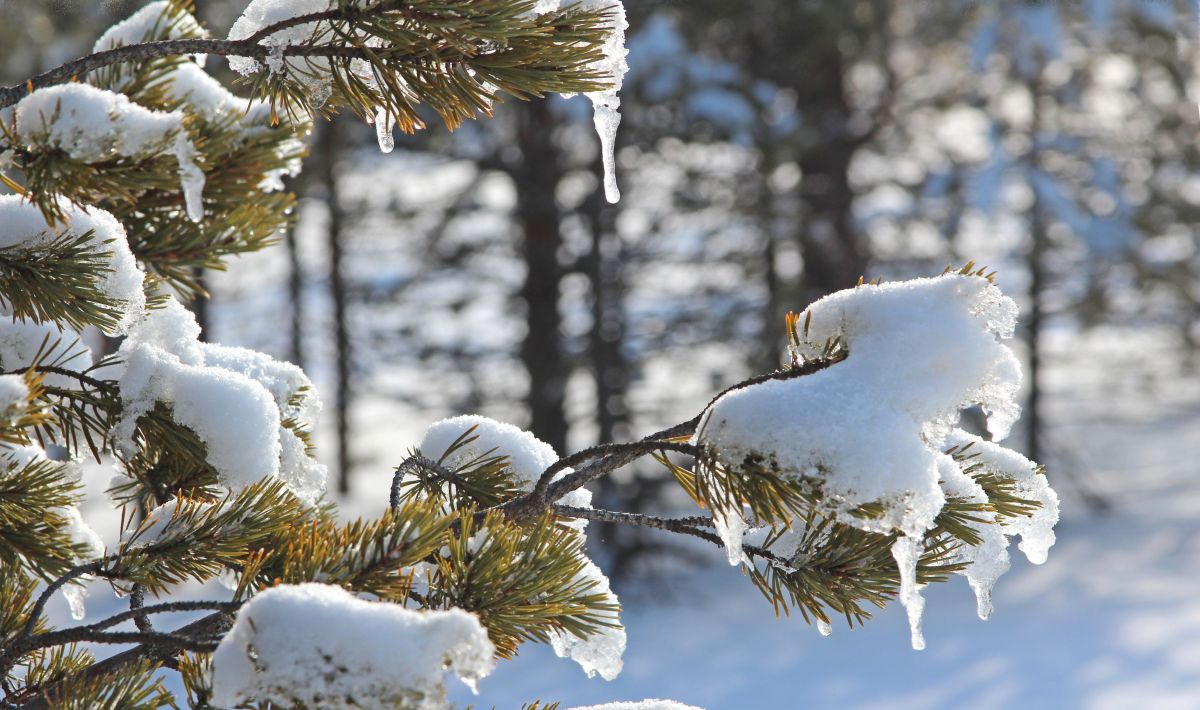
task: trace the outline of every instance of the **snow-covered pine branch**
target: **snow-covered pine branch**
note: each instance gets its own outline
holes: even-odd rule
[[[823,299],[789,322],[792,364],[730,387],[687,421],[633,442],[596,447],[564,456],[526,431],[476,415],[436,422],[398,468],[375,519],[343,522],[323,496],[326,473],[311,449],[321,399],[301,369],[252,351],[201,342],[198,325],[179,299],[201,291],[192,270],[269,244],[293,203],[279,179],[298,170],[311,115],[328,102],[374,121],[386,152],[392,128],[418,129],[417,105],[428,105],[450,126],[490,110],[496,95],[590,92],[603,147],[606,194],[616,199],[612,152],[624,55],[624,12],[618,3],[515,0],[252,1],[225,40],[210,39],[184,0],[152,2],[98,39],[92,55],[0,92],[0,177],[17,195],[0,197],[0,620],[0,689],[5,707],[163,707],[175,702],[157,679],[163,668],[180,675],[191,705],[265,703],[330,707],[444,708],[447,671],[474,685],[525,642],[545,643],[593,677],[620,674],[625,641],[620,602],[583,546],[589,519],[649,527],[719,545],[777,609],[795,608],[826,632],[832,612],[856,623],[897,595],[909,609],[918,646],[921,585],[963,573],[987,615],[991,585],[1006,567],[1009,536],[1036,562],[1052,543],[1057,501],[1033,462],[955,428],[959,408],[980,403],[991,411],[994,436],[1012,424],[1017,370],[999,338],[1009,336],[1016,310],[985,276],[969,268],[932,279],[861,287]],[[670,518],[592,507],[588,484],[646,456],[656,458],[699,507],[693,516]],[[110,502],[132,512],[119,540],[101,541],[79,513],[78,460],[88,456],[115,470]],[[97,583],[129,596],[130,610],[63,629],[51,629],[44,614],[49,599],[62,592],[82,621],[84,593]],[[254,100],[239,99],[203,70],[203,54],[222,55],[251,82]],[[229,587],[218,600],[172,601],[181,583],[219,580]],[[79,336],[87,327],[124,338],[116,354],[96,359]],[[598,705],[609,710],[687,710],[675,702]],[[127,647],[101,661],[77,642]],[[209,612],[181,626],[165,618],[179,611]]]

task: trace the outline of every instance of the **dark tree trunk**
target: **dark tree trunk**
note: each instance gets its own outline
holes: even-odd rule
[[[560,340],[559,294],[562,271],[558,261],[558,251],[562,242],[559,211],[554,197],[562,172],[559,152],[553,139],[553,123],[548,104],[544,101],[532,101],[518,108],[518,136],[522,159],[514,174],[517,192],[518,219],[523,233],[521,248],[527,274],[519,296],[525,301],[527,331],[520,350],[521,359],[529,378],[527,404],[530,414],[530,431],[560,452],[565,450],[568,426],[563,402],[567,377],[567,369]]]
[[[199,340],[203,342],[212,342],[210,329],[211,321],[210,315],[211,295],[208,291],[204,267],[197,267],[193,270],[197,284],[201,287],[201,293],[192,300],[189,306],[194,315],[200,330]]]
[[[352,355],[347,322],[347,298],[343,267],[342,223],[344,217],[339,199],[336,165],[340,147],[339,122],[335,119],[324,123],[319,134],[317,150],[321,181],[328,210],[329,285],[333,306],[334,332],[336,350],[335,375],[336,420],[338,492],[344,495],[349,492],[352,463],[349,430],[349,418],[352,401],[351,374]]]
[[[1029,313],[1026,323],[1028,354],[1028,396],[1024,413],[1027,430],[1026,455],[1034,461],[1042,461],[1042,425],[1041,411],[1042,389],[1042,357],[1040,337],[1043,323],[1042,296],[1045,286],[1046,277],[1044,265],[1046,254],[1046,232],[1044,208],[1036,176],[1040,169],[1039,134],[1042,129],[1041,94],[1039,81],[1035,78],[1029,82],[1029,89],[1033,99],[1033,108],[1029,149],[1026,160],[1027,179],[1032,195],[1029,217],[1030,243],[1027,255],[1027,267],[1029,271]]]
[[[300,259],[295,225],[289,225],[284,234],[284,244],[288,260],[289,275],[288,281],[289,304],[291,316],[289,339],[289,361],[302,369],[305,365],[303,345],[303,325],[305,316],[303,298],[304,276]]]
[[[617,208],[604,202],[598,189],[589,207],[592,230],[592,251],[586,263],[586,273],[591,283],[592,297],[592,325],[589,346],[597,399],[597,443],[609,443],[628,438],[628,408],[626,399],[629,379],[628,366],[622,348],[625,336],[624,287],[622,276],[622,245],[615,231]]]
[[[799,164],[803,177],[798,187],[805,217],[799,224],[799,245],[804,263],[803,280],[804,296],[809,300],[853,285],[864,272],[867,262],[853,219],[852,210],[855,197],[849,175],[851,162],[859,146],[859,138],[848,133],[852,112],[845,94],[843,58],[839,47],[827,45],[821,65],[827,68],[815,76],[804,77],[807,87],[818,99],[805,111],[813,120],[821,138],[804,147],[800,153]]]

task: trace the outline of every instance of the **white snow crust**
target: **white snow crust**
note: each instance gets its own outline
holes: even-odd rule
[[[102,276],[97,285],[100,293],[123,304],[121,316],[116,325],[106,334],[121,335],[144,313],[143,273],[129,247],[126,233],[122,225],[108,212],[94,207],[84,208],[62,200],[59,205],[66,216],[65,225],[58,227],[49,226],[38,208],[17,195],[0,195],[0,223],[5,227],[0,232],[0,248],[22,246],[36,247],[54,242],[66,231],[79,236],[91,231],[92,235],[88,242],[90,248],[106,256],[109,271]]]
[[[40,351],[44,361],[53,362],[64,359],[69,355],[73,356],[61,366],[74,371],[86,370],[92,363],[90,351],[79,345],[79,334],[68,328],[49,322],[40,324],[30,321],[18,321],[6,312],[0,312],[0,367],[6,370],[26,369],[35,361]],[[77,386],[78,382],[66,375],[50,373],[43,376],[46,385],[72,388]]]
[[[29,390],[22,376],[14,374],[0,376],[0,412],[14,414],[13,418],[23,411],[29,394]]]
[[[334,710],[402,708],[417,710],[448,708],[443,680],[446,671],[452,671],[471,686],[494,669],[494,647],[476,616],[459,609],[417,612],[392,603],[365,601],[336,586],[318,584],[282,585],[260,592],[239,611],[234,624],[213,655],[214,704],[229,707],[253,700]]]
[[[328,10],[332,4],[329,0],[252,0],[230,29],[228,40],[246,39],[267,26],[302,15]],[[227,57],[230,67],[245,77],[265,70],[277,73],[284,70],[286,60],[282,54],[286,47],[305,43],[310,38],[317,27],[315,23],[306,23],[275,32],[260,41],[272,50],[264,64],[255,59],[243,57]],[[317,106],[324,103],[331,91],[331,80],[323,71],[311,72],[293,72],[294,76],[305,83],[311,94],[310,104]],[[325,60],[313,58],[312,63],[319,69]]]
[[[207,37],[208,33],[195,19],[190,13],[182,10],[176,13],[171,12],[170,2],[166,0],[156,0],[145,5],[128,18],[110,27],[94,44],[92,52],[101,52],[121,46],[127,46],[157,39],[173,39]],[[197,61],[203,61],[202,56],[197,56]]]
[[[444,464],[452,468],[480,457],[503,456],[508,458],[511,472],[526,492],[532,490],[543,471],[560,458],[553,448],[532,434],[513,425],[479,415],[461,415],[436,422],[427,428],[419,446],[422,456],[437,462],[453,442],[472,426],[477,427],[472,435],[478,438],[457,450]],[[591,492],[581,487],[563,497],[560,503],[576,507],[591,507]],[[581,530],[586,526],[587,520],[579,520],[571,524]],[[574,471],[568,468],[555,476],[555,481]]]

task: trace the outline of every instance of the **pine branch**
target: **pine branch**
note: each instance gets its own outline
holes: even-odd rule
[[[53,707],[47,698],[53,697],[58,689],[70,683],[98,679],[120,673],[123,669],[148,661],[159,662],[162,655],[177,656],[183,650],[174,646],[174,640],[163,640],[150,644],[144,643],[91,665],[79,673],[42,690],[37,697],[22,704],[20,710],[49,710]],[[210,638],[226,632],[232,624],[232,617],[226,612],[216,612],[177,629],[165,635],[175,638]]]
[[[719,536],[708,531],[700,529],[699,526],[713,527],[711,518],[699,516],[684,518],[669,518],[607,510],[580,508],[558,504],[553,504],[550,509],[557,515],[570,518],[578,518],[606,522],[635,525],[684,534],[711,542],[719,547],[724,547],[724,543]],[[753,545],[744,544],[742,548],[750,557],[781,564],[788,564],[788,561],[765,548]]]
[[[65,83],[102,68],[120,63],[143,62],[165,57],[198,54],[240,57],[262,61],[272,56],[287,58],[318,58],[367,61],[374,65],[384,62],[395,64],[435,62],[444,68],[459,65],[476,65],[501,79],[510,73],[503,70],[512,50],[500,47],[487,51],[477,51],[458,42],[415,51],[407,46],[372,46],[328,43],[288,45],[280,50],[261,42],[271,35],[288,28],[311,22],[345,21],[355,26],[413,3],[388,1],[364,8],[349,6],[286,20],[261,30],[250,37],[240,40],[202,39],[169,39],[126,45],[95,53],[69,62],[31,78],[25,82],[0,89],[0,108],[12,107],[26,94],[39,88]],[[554,81],[561,82],[563,93],[600,89],[604,77],[594,75],[582,66],[599,45],[602,36],[593,36],[592,48],[574,48],[573,59]],[[496,84],[512,94],[511,87],[504,80]],[[566,17],[565,13],[557,13],[555,17]]]
[[[569,493],[646,455],[661,451],[676,451],[692,455],[698,452],[693,447],[678,440],[691,437],[705,414],[717,400],[730,392],[774,380],[786,380],[809,375],[831,366],[845,358],[845,351],[837,351],[827,357],[809,360],[794,366],[746,379],[721,391],[693,418],[652,434],[636,442],[595,447],[561,459],[550,466],[541,476],[534,490],[499,506],[511,519],[536,516],[550,504],[560,499]],[[558,472],[588,460],[593,462],[552,483],[550,481]],[[487,511],[482,511],[475,516],[478,522]]]
[[[40,323],[58,321],[78,330],[89,324],[110,331],[121,319],[123,302],[106,295],[100,287],[101,282],[112,270],[109,264],[109,255],[93,244],[93,231],[81,234],[63,234],[50,241],[20,244],[0,248],[0,305],[6,306],[14,318],[21,320],[28,318]]]

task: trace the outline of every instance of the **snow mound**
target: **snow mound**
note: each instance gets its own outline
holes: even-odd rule
[[[94,44],[93,53],[158,39],[163,40],[207,37],[208,33],[195,19],[190,13],[177,6],[173,8],[170,0],[157,0],[144,6],[126,19],[110,27]]]
[[[428,710],[448,708],[443,680],[446,671],[452,671],[470,686],[493,670],[494,648],[477,617],[459,609],[417,612],[392,603],[365,601],[338,587],[320,584],[282,585],[260,592],[239,611],[234,624],[213,655],[213,703],[229,707],[255,700],[286,706],[301,705],[314,708],[406,708]]]
[[[0,367],[6,370],[24,370],[33,364],[40,354],[43,362],[58,362],[65,369],[77,372],[87,370],[92,364],[91,354],[89,350],[79,345],[79,334],[68,328],[49,322],[40,324],[30,321],[18,321],[0,308]],[[43,382],[48,386],[75,388],[80,384],[67,374],[50,373],[43,376]]]
[[[108,271],[102,275],[97,286],[98,293],[123,304],[119,320],[106,334],[115,336],[125,334],[131,325],[141,317],[145,308],[143,285],[144,276],[129,247],[126,233],[122,225],[109,213],[98,208],[79,207],[62,200],[59,206],[66,216],[65,225],[56,229],[49,226],[38,208],[18,195],[0,195],[0,223],[5,224],[0,234],[0,249],[15,247],[37,248],[48,245],[62,238],[62,234],[69,231],[73,235],[80,236],[92,232],[87,244],[88,248],[106,257]]]

